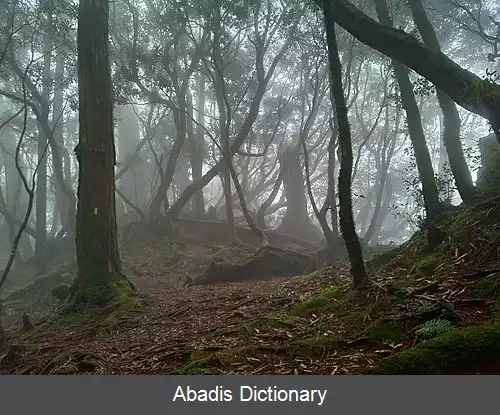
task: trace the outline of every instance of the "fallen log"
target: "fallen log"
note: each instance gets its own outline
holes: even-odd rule
[[[295,276],[310,272],[315,268],[315,261],[313,257],[294,251],[286,250],[271,246],[265,246],[260,249],[252,259],[242,263],[231,263],[227,261],[220,262],[212,261],[205,272],[202,279],[197,283],[204,284],[226,282],[233,282],[272,276]]]

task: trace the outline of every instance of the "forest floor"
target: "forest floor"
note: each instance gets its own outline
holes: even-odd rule
[[[0,374],[304,374],[415,373],[500,373],[500,328],[497,317],[500,309],[500,209],[484,206],[474,211],[463,211],[443,219],[442,226],[449,236],[436,250],[428,251],[424,232],[419,232],[406,244],[390,252],[376,256],[369,264],[370,282],[366,288],[352,291],[348,266],[325,267],[311,274],[292,277],[270,277],[232,283],[210,284],[192,284],[193,275],[202,271],[213,258],[238,259],[251,257],[251,252],[239,247],[186,243],[178,249],[169,250],[159,241],[122,249],[124,269],[144,298],[144,304],[107,317],[37,325],[11,334],[7,342],[0,350]],[[23,307],[34,320],[33,301],[19,299],[18,292],[32,295],[33,289],[13,291],[4,301],[4,321],[19,321],[19,310]],[[41,296],[42,289],[37,289],[37,299]]]

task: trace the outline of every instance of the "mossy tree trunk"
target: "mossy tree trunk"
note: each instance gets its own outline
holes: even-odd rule
[[[408,130],[414,152],[415,157],[420,180],[422,184],[422,191],[427,219],[433,219],[439,212],[439,194],[435,179],[433,167],[426,140],[421,120],[420,112],[417,103],[409,77],[407,68],[397,60],[393,59],[392,65],[399,88],[402,104],[407,117]],[[393,24],[387,5],[386,0],[374,0],[378,17],[381,23],[390,28]]]
[[[443,122],[444,126],[443,135],[443,140],[457,188],[464,203],[471,204],[475,201],[478,192],[473,183],[472,177],[468,167],[460,140],[461,121],[458,111],[454,102],[446,93],[437,88],[437,96],[443,115]],[[441,52],[440,45],[433,27],[424,8],[421,0],[408,0],[408,4],[413,14],[413,18],[425,44],[436,52]]]
[[[101,306],[116,298],[122,288],[131,291],[133,287],[122,274],[118,247],[115,202],[115,182],[114,177],[115,155],[113,121],[112,87],[108,45],[108,31],[109,5],[108,1],[92,0],[80,0],[77,37],[79,98],[79,142],[75,150],[79,164],[79,174],[76,231],[77,274],[68,303],[68,307],[83,308]]]
[[[330,70],[330,81],[335,104],[339,135],[340,155],[339,188],[339,202],[340,206],[339,213],[341,230],[351,264],[351,271],[353,278],[353,284],[355,287],[360,285],[367,279],[367,275],[363,258],[360,242],[356,232],[352,208],[351,185],[352,178],[353,156],[349,121],[348,120],[348,112],[342,84],[342,72],[341,63],[339,57],[335,29],[335,22],[333,18],[331,7],[325,2],[323,11],[327,37],[327,42]]]

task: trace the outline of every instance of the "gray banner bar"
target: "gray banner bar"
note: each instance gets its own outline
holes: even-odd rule
[[[426,415],[495,413],[498,408],[498,392],[500,384],[500,376],[273,376],[252,377],[236,376],[131,376],[127,377],[101,376],[0,376],[0,413],[12,415],[48,414],[53,415],[126,415],[187,414],[208,413],[242,415],[258,411],[259,415],[294,412],[341,414]],[[219,401],[198,402],[202,399],[210,399]],[[196,400],[188,402],[182,398]]]

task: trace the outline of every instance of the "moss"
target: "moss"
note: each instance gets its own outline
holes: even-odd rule
[[[192,352],[186,364],[179,370],[179,374],[184,375],[206,374],[211,374],[215,375],[224,373],[220,367],[229,367],[234,363],[242,362],[246,360],[246,357],[255,355],[257,352],[256,347],[248,346],[246,347],[231,348],[213,352],[202,350],[196,350]]]
[[[379,318],[372,323],[365,329],[363,330],[362,335],[367,337],[376,342],[383,343],[394,342],[403,340],[406,336],[406,330],[394,321],[383,318]]]
[[[67,297],[69,294],[71,287],[69,284],[63,283],[61,283],[57,285],[52,289],[52,296],[58,300],[60,301],[64,301]]]
[[[321,268],[309,274],[308,273],[308,277],[318,277],[326,275],[331,275],[333,272],[333,267],[331,266],[327,266],[323,268]]]
[[[367,266],[368,270],[373,271],[377,270],[389,264],[396,259],[401,252],[401,248],[399,247],[392,250],[377,254],[373,255],[369,262],[368,260]]]
[[[297,304],[292,307],[291,314],[293,315],[305,317],[310,316],[318,312],[323,311],[330,305],[330,299],[323,295],[319,295],[310,299]]]
[[[324,336],[318,336],[318,337],[296,341],[287,347],[287,355],[293,358],[299,357],[306,358],[322,357],[331,352],[335,352],[339,348],[345,345],[345,341],[341,339]]]
[[[345,298],[346,294],[349,290],[350,288],[350,284],[345,283],[347,284],[343,284],[335,285],[327,289],[323,294],[327,298],[339,300]]]
[[[206,375],[219,374],[220,371],[213,367],[218,363],[215,353],[210,353],[199,351],[193,351],[190,356],[187,363],[182,367],[178,371],[179,375]]]
[[[281,284],[273,282],[271,283],[265,284],[261,289],[260,291],[265,294],[270,295],[274,294],[279,292],[279,291],[282,286],[282,284]]]
[[[111,281],[103,278],[106,283],[102,283],[94,276],[93,281],[86,282],[83,284],[77,280],[71,289],[67,300],[63,306],[63,311],[67,313],[78,312],[89,309],[102,308],[112,303],[120,302],[128,298],[136,296],[137,291],[135,287],[129,279],[122,274]]]
[[[373,316],[383,312],[389,310],[391,306],[391,300],[388,298],[379,298],[374,302],[367,307],[366,311],[368,315]]]
[[[399,278],[389,282],[386,287],[390,296],[401,299],[405,298],[412,289],[412,283],[411,279],[407,278]]]
[[[375,367],[367,370],[365,374],[383,374],[387,375],[404,374],[450,374],[463,372],[484,365],[492,365],[500,363],[500,323],[497,323],[457,330],[448,333],[431,340],[426,341],[411,349],[393,355],[385,359]]]
[[[295,320],[291,317],[282,317],[266,316],[257,318],[241,323],[240,332],[249,333],[253,331],[264,332],[270,331],[278,329],[290,328],[295,326]]]
[[[487,301],[495,301],[495,310],[500,310],[500,273],[495,273],[480,281],[474,286],[474,294],[483,299]]]
[[[421,273],[425,275],[432,275],[437,268],[445,262],[445,260],[436,254],[433,254],[426,256],[418,261],[416,265],[417,270]]]
[[[456,214],[449,220],[445,226],[445,230],[448,234],[450,238],[451,246],[460,246],[467,245],[470,238],[470,232],[473,224],[484,219],[484,212],[469,209],[465,209]]]
[[[340,318],[341,321],[345,326],[358,328],[359,326],[363,324],[366,319],[366,315],[362,312],[360,311],[351,311]]]

